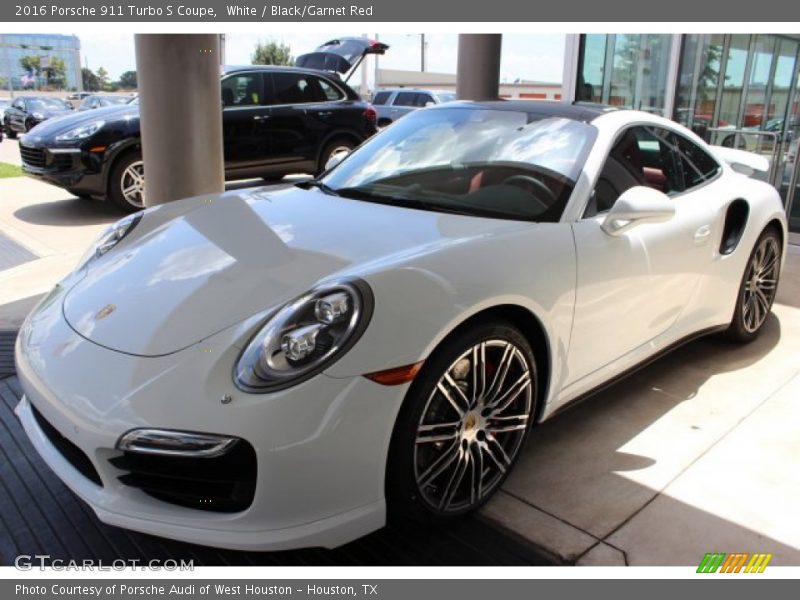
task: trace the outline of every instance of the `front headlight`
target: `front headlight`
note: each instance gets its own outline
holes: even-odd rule
[[[35,113],[32,113],[33,118],[37,120],[44,120],[45,118],[43,113],[37,112],[33,112]]]
[[[103,119],[79,126],[59,135],[57,135],[55,139],[59,142],[74,141],[87,138],[93,135],[103,127],[105,123]]]
[[[100,234],[79,261],[76,270],[83,268],[92,261],[102,256],[108,252],[130,233],[142,219],[142,212],[125,217],[113,224]]]
[[[317,374],[346,352],[359,338],[368,325],[373,310],[373,297],[369,286],[362,280],[354,279],[320,286],[287,304],[271,317],[253,338],[240,356],[234,370],[234,379],[237,386],[246,392],[270,392],[293,386]]]

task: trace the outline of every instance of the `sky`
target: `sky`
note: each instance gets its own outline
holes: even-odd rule
[[[501,81],[512,82],[518,79],[549,82],[561,82],[564,51],[564,34],[508,34],[503,36],[503,47],[501,67]],[[84,65],[95,71],[100,67],[106,68],[112,80],[118,78],[122,72],[135,69],[133,34],[109,33],[86,33],[80,34]],[[284,34],[280,35],[235,33],[226,35],[226,63],[231,64],[248,64],[254,47],[258,41],[276,40],[289,45],[294,56],[311,51],[323,41],[321,34]],[[420,70],[420,34],[378,35],[380,40],[390,45],[386,55],[380,58],[380,67],[390,69]],[[458,34],[426,34],[426,70],[434,72],[456,73]],[[355,84],[359,82],[357,74],[351,81]],[[345,35],[363,35],[358,32]]]

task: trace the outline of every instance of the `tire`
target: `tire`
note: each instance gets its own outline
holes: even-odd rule
[[[778,233],[771,228],[764,231],[756,242],[747,262],[739,288],[735,310],[732,320],[726,332],[728,339],[741,343],[750,342],[757,337],[767,319],[776,295],[780,271],[782,246]]]
[[[7,121],[4,126],[4,129],[8,138],[11,139],[16,139],[17,137],[17,132],[12,129],[10,124],[11,123]]]
[[[131,152],[124,155],[116,161],[111,172],[108,189],[108,197],[117,207],[126,212],[135,212],[144,209],[144,178],[142,158],[140,152]],[[135,175],[136,171],[140,172],[139,179]]]
[[[394,428],[387,468],[387,504],[390,519],[411,517],[422,522],[447,522],[479,509],[500,486],[513,466],[528,435],[537,407],[536,362],[529,343],[517,329],[502,321],[490,321],[465,329],[444,342],[428,360],[408,391]],[[488,383],[488,392],[473,395],[473,390],[486,389],[474,375],[482,371],[473,367],[482,347],[488,368],[483,380]],[[486,413],[494,400],[496,408],[493,419]],[[466,409],[466,400],[471,401],[470,409]],[[474,477],[479,470],[482,477]]]
[[[334,155],[345,151],[350,152],[358,145],[351,139],[344,137],[337,137],[327,143],[323,149],[319,161],[316,175],[321,174],[325,169],[325,167],[328,162]]]
[[[34,125],[31,124],[31,121],[27,120],[24,123],[24,125],[25,133],[29,132],[33,127]]]

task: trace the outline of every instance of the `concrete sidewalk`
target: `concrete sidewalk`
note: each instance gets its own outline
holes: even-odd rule
[[[712,337],[687,345],[622,382],[537,428],[507,484],[482,512],[487,519],[563,563],[586,565],[697,565],[706,552],[771,552],[774,565],[800,565],[800,468],[800,248],[791,246],[774,311],[758,341],[740,347]],[[18,327],[34,302],[71,269],[94,237],[122,214],[102,203],[70,198],[63,190],[25,178],[1,179],[0,231],[39,258],[0,272],[0,329]]]
[[[767,326],[755,343],[741,347],[713,337],[693,342],[536,429],[502,492],[483,510],[486,517],[569,565],[697,565],[707,551],[773,553],[772,565],[800,565],[800,468],[800,248],[790,247],[777,301]]]

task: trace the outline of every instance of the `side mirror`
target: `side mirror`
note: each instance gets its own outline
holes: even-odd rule
[[[350,154],[350,151],[343,150],[332,155],[326,163],[324,170],[328,171],[332,169],[337,166],[340,162]]]
[[[640,224],[664,222],[672,218],[675,212],[674,203],[667,195],[657,190],[644,186],[635,186],[624,192],[617,200],[607,215],[601,226],[604,232],[615,237]]]

